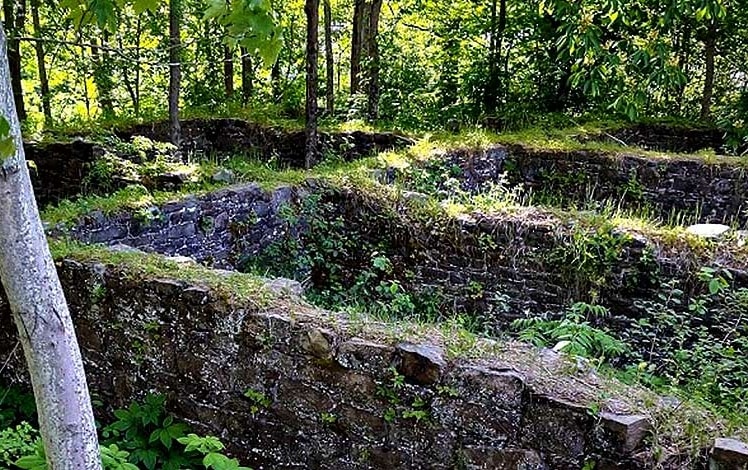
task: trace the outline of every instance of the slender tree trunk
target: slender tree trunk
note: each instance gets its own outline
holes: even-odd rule
[[[224,48],[224,84],[225,94],[227,98],[232,98],[234,91],[234,74],[233,51],[229,47],[225,45]]]
[[[690,63],[691,27],[687,22],[683,27],[683,31],[678,58],[678,66],[685,78],[684,83],[677,86],[676,101],[678,112],[682,111],[684,96],[685,98],[685,91],[689,76],[690,71],[689,67]]]
[[[324,0],[324,21],[326,72],[326,112],[329,116],[334,114],[334,63],[332,43],[332,17],[330,0]]]
[[[46,67],[45,58],[44,44],[41,40],[37,40],[34,44],[37,60],[37,64],[40,83],[40,87],[43,112],[46,126],[50,126],[53,121],[51,105],[51,95]],[[40,0],[31,0],[31,9],[34,32],[34,37],[38,39],[42,39],[42,32],[39,12]]]
[[[364,10],[366,6],[365,0],[354,0],[354,11],[351,42],[350,89],[351,96],[359,92],[361,68],[361,60],[363,40],[363,29]]]
[[[498,109],[499,101],[502,94],[502,58],[503,39],[506,27],[507,15],[507,4],[506,0],[500,0],[497,6],[497,0],[493,0],[491,12],[491,36],[489,48],[489,75],[485,91],[484,106],[487,112],[492,113]]]
[[[135,116],[140,116],[140,56],[141,38],[142,30],[140,17],[138,17],[136,22],[135,45],[135,59],[136,63],[132,66],[135,77],[131,79],[130,71],[131,63],[125,63],[122,68],[121,72],[125,86],[131,99]],[[122,36],[118,36],[118,41],[120,49],[124,49],[124,45],[122,40]]]
[[[0,27],[0,111],[10,124],[10,130],[15,143],[15,154],[0,156],[0,276],[19,335],[30,374],[35,396],[40,428],[49,468],[56,470],[101,470],[96,430],[81,356],[69,312],[48,246],[34,197],[23,150],[20,126],[15,109],[7,55],[6,36]]]
[[[373,0],[370,5],[368,17],[369,22],[366,37],[367,63],[367,73],[368,97],[367,116],[370,122],[377,121],[379,114],[379,73],[380,69],[378,39],[378,30],[380,14],[383,0]]]
[[[108,34],[102,34],[101,44],[104,48],[92,46],[91,49],[94,65],[94,71],[93,75],[97,90],[99,103],[104,117],[110,119],[114,117],[114,104],[112,94],[114,83],[112,76],[112,66],[110,58],[110,53],[106,50],[108,37]],[[96,41],[94,38],[93,42],[95,45]]]
[[[168,98],[169,106],[170,138],[171,143],[178,147],[181,145],[182,138],[179,117],[179,105],[181,73],[181,46],[180,31],[181,9],[181,0],[169,0],[169,59],[170,63],[169,88]]]
[[[318,72],[318,44],[319,0],[305,0],[305,12],[307,20],[306,55],[306,122],[305,135],[306,139],[305,160],[305,168],[310,169],[316,160],[317,154],[317,104]]]
[[[705,78],[701,104],[701,111],[700,116],[702,120],[709,120],[711,113],[711,106],[713,94],[715,71],[715,61],[716,43],[717,27],[714,21],[710,26],[705,39]]]
[[[136,91],[133,81],[130,77],[130,63],[124,63],[121,70],[122,77],[125,87],[127,91],[130,96],[136,117],[138,114],[137,110],[138,110]],[[120,49],[124,49],[124,46],[121,35],[118,38],[118,44]]]
[[[10,70],[14,101],[18,116],[21,121],[25,120],[27,115],[23,98],[22,83],[22,68],[20,48],[20,44],[19,39],[9,39],[7,43],[8,51],[8,59]],[[4,21],[5,27],[11,38],[23,36],[25,20],[25,0],[3,0]]]
[[[280,55],[273,65],[271,69],[271,85],[272,93],[274,100],[278,101],[282,98],[281,79],[281,58]]]
[[[242,102],[246,105],[250,100],[253,90],[253,70],[252,59],[246,48],[241,48],[241,63],[242,93]]]
[[[137,62],[135,65],[135,74],[134,85],[135,93],[134,110],[136,116],[140,116],[141,90],[141,66],[140,62],[141,56],[142,23],[140,16],[139,15],[136,25],[136,42],[135,57]]]

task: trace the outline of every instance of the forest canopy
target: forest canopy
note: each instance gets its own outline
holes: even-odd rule
[[[328,118],[340,121],[360,118],[407,129],[430,129],[453,123],[481,123],[493,128],[520,127],[532,124],[548,113],[631,119],[667,117],[710,121],[728,129],[741,131],[747,110],[745,49],[748,32],[748,10],[736,0],[623,1],[619,0],[543,1],[476,0],[327,0],[319,37],[318,85]],[[176,57],[181,65],[181,105],[189,114],[214,114],[244,109],[251,113],[296,119],[303,116],[305,89],[306,22],[303,1],[289,1],[117,0],[5,0],[3,4],[15,90],[22,89],[23,102],[16,102],[27,129],[82,123],[90,120],[149,119],[164,117],[170,65]],[[178,46],[169,41],[169,17],[179,15]],[[180,55],[169,57],[176,47]]]

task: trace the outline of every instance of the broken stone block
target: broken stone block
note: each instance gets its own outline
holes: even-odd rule
[[[326,359],[331,357],[332,349],[330,342],[328,339],[329,332],[324,332],[317,328],[313,328],[302,334],[300,341],[300,345],[303,350],[315,357]]]
[[[409,343],[402,343],[397,346],[397,350],[400,360],[398,370],[408,381],[421,385],[431,385],[435,383],[441,378],[442,369],[447,365],[443,358],[443,352],[441,348],[429,345],[420,345]]]
[[[637,415],[622,415],[605,412],[600,413],[601,426],[608,434],[608,439],[616,448],[620,453],[630,453],[640,445],[650,429],[650,424],[648,420],[645,416]]]
[[[748,444],[736,439],[726,438],[717,438],[714,443],[710,458],[710,470],[744,470],[748,469]]]
[[[686,232],[703,238],[715,239],[720,237],[730,230],[729,226],[721,224],[696,224],[690,226],[686,228]]]
[[[225,183],[229,184],[234,182],[236,178],[234,172],[224,168],[222,168],[212,175],[212,181],[217,182]]]
[[[304,294],[304,289],[301,283],[292,279],[282,278],[273,278],[275,279],[270,279],[265,282],[265,287],[271,292],[282,295],[288,295],[300,297]]]

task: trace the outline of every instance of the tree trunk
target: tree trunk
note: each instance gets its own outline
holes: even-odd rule
[[[378,30],[380,14],[383,0],[373,0],[371,4],[368,16],[369,24],[366,32],[367,70],[368,99],[367,114],[369,121],[377,121],[379,114],[379,73],[380,69],[378,41]]]
[[[227,98],[232,98],[234,91],[234,73],[233,52],[228,46],[224,45],[224,84],[225,94]]]
[[[15,145],[15,154],[0,156],[0,276],[17,329],[29,370],[37,407],[40,429],[46,453],[48,468],[56,470],[97,470],[101,468],[96,430],[81,357],[72,323],[38,212],[25,160],[20,128],[15,109],[7,54],[5,34],[0,27],[0,73],[1,113],[8,120]]]
[[[507,13],[507,5],[506,0],[499,0],[497,14],[497,0],[493,0],[491,11],[491,26],[489,52],[489,72],[484,98],[484,104],[485,110],[489,113],[494,113],[498,108],[499,102],[502,95],[502,71],[501,62],[503,43],[503,37],[506,29]]]
[[[112,77],[113,72],[109,55],[109,51],[92,45],[91,50],[93,61],[94,71],[93,76],[97,89],[99,102],[104,118],[109,119],[113,118],[115,113],[112,92],[114,85]],[[107,47],[108,34],[104,34],[102,37],[101,45]],[[96,45],[96,38],[91,42]]]
[[[685,90],[689,79],[689,75],[691,35],[691,28],[690,24],[686,23],[683,28],[683,30],[678,58],[678,66],[685,78],[684,83],[677,86],[676,97],[676,105],[679,113],[682,111],[684,96],[685,98]]]
[[[240,49],[241,59],[242,97],[242,102],[246,105],[249,101],[251,97],[253,89],[253,70],[252,59],[245,47]]]
[[[359,93],[361,66],[361,59],[363,40],[363,29],[364,10],[366,6],[365,0],[355,0],[351,42],[350,89],[351,96]]]
[[[22,67],[20,49],[20,41],[14,38],[24,35],[25,11],[25,0],[3,0],[4,20],[5,28],[11,38],[7,41],[8,55],[8,59],[10,70],[10,76],[15,106],[18,113],[18,117],[21,121],[25,120],[27,115],[23,98],[22,83]]]
[[[281,58],[280,55],[273,65],[271,69],[271,87],[273,99],[277,102],[282,98],[281,79]]]
[[[709,120],[711,113],[711,105],[713,94],[715,71],[715,60],[716,44],[717,26],[713,21],[709,28],[704,42],[705,50],[705,78],[702,96],[700,118],[703,120]]]
[[[332,17],[330,0],[324,0],[324,23],[325,45],[326,71],[326,112],[329,116],[334,114],[334,63],[332,43]]]
[[[179,105],[180,91],[181,69],[181,49],[180,30],[181,8],[181,0],[169,0],[169,56],[170,66],[168,102],[169,103],[170,140],[173,145],[179,147],[182,141],[181,128],[179,120]]]
[[[317,156],[317,110],[318,66],[318,33],[319,11],[319,0],[305,0],[305,12],[307,20],[306,55],[306,120],[305,135],[306,139],[305,156],[305,168],[310,169],[315,161]]]
[[[46,126],[52,125],[53,121],[51,105],[51,95],[46,67],[45,58],[44,44],[41,40],[37,40],[34,44],[36,53],[42,104],[42,108]],[[34,32],[34,37],[38,39],[42,39],[42,33],[39,14],[40,0],[31,0],[31,9]]]
[[[134,113],[136,117],[140,116],[140,79],[141,67],[140,63],[142,27],[140,16],[136,19],[135,44],[135,64],[124,63],[121,71],[124,84],[130,96]],[[124,46],[122,36],[118,36],[118,41],[120,49],[124,50]],[[133,68],[134,78],[131,79],[130,68]],[[129,29],[129,21],[127,26]]]

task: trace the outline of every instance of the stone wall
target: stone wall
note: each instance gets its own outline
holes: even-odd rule
[[[725,132],[719,129],[706,127],[698,128],[692,128],[683,126],[664,124],[638,124],[591,136],[584,136],[583,140],[594,140],[607,141],[618,144],[622,142],[630,146],[634,146],[649,150],[684,153],[694,153],[706,149],[723,153],[725,141],[724,136]]]
[[[674,278],[688,294],[700,286],[694,275],[700,266],[709,265],[730,269],[736,286],[748,286],[748,275],[744,261],[735,261],[729,251],[709,257],[692,252],[687,244],[671,246],[635,233],[625,233],[610,226],[598,232],[534,209],[494,216],[476,215],[417,221],[418,202],[372,197],[361,191],[332,188],[312,182],[298,188],[283,187],[267,192],[252,183],[155,207],[109,216],[94,212],[65,233],[81,241],[123,245],[173,256],[187,256],[213,267],[237,269],[273,244],[281,248],[267,267],[276,275],[280,266],[301,255],[277,243],[290,239],[301,251],[310,249],[308,218],[315,217],[338,221],[327,228],[318,228],[317,237],[340,235],[356,241],[356,247],[326,254],[325,265],[345,267],[344,287],[351,287],[358,274],[369,269],[374,251],[386,255],[395,267],[395,275],[404,286],[416,292],[426,289],[439,292],[439,298],[449,311],[474,316],[493,329],[500,330],[520,316],[560,313],[573,302],[588,300],[592,290],[613,315],[608,322],[625,325],[642,313],[633,307],[637,301],[657,298],[657,287]],[[289,273],[323,288],[328,275],[323,264],[319,272]],[[314,193],[318,204],[303,210],[300,203]],[[578,260],[579,251],[595,253],[582,266]],[[575,232],[582,230],[587,236],[575,238]]]
[[[157,207],[153,206],[111,215],[95,212],[89,214],[71,228],[56,227],[51,230],[52,235],[67,235],[82,242],[112,245],[124,245],[145,251],[174,256],[189,257],[212,267],[234,269],[240,257],[256,254],[278,237],[284,224],[278,212],[282,206],[295,204],[297,191],[289,187],[283,187],[270,192],[262,190],[256,183],[219,190],[201,197],[190,197]]]
[[[89,172],[91,164],[104,153],[102,149],[93,143],[81,141],[74,141],[63,143],[49,143],[45,144],[25,143],[24,147],[27,160],[32,161],[30,173],[35,195],[39,205],[43,206],[79,195],[83,191],[84,181]]]
[[[543,198],[549,198],[556,203],[594,203],[608,200],[612,205],[635,211],[645,209],[665,222],[675,214],[681,214],[694,223],[728,223],[734,220],[743,225],[748,221],[747,203],[748,177],[744,168],[733,157],[721,157],[714,163],[707,163],[696,158],[649,158],[633,155],[613,155],[605,152],[540,150],[520,145],[509,145],[477,150],[459,150],[444,156],[444,160],[434,160],[434,165],[442,165],[444,161],[457,166],[463,171],[458,177],[468,189],[479,189],[489,182],[499,182],[505,172],[511,184],[522,184],[527,193]]]
[[[186,120],[181,123],[185,150],[189,152],[214,153],[244,153],[257,152],[262,159],[278,161],[281,165],[297,168],[304,168],[304,158],[305,137],[303,131],[288,131],[260,125],[237,119]],[[364,157],[380,151],[406,147],[412,144],[412,140],[396,134],[388,133],[354,131],[337,133],[320,132],[318,149],[322,158],[328,151],[346,161]],[[145,136],[153,140],[169,141],[168,121],[142,125],[118,132],[119,137],[128,139],[135,135]]]
[[[590,460],[605,469],[653,469],[652,452],[643,441],[650,423],[622,405],[627,399],[613,400],[596,416],[582,399],[598,386],[594,380],[575,393],[572,385],[584,379],[578,373],[573,380],[560,375],[543,390],[512,364],[494,360],[448,359],[438,343],[378,341],[334,314],[310,310],[291,299],[264,304],[232,301],[204,286],[171,279],[152,279],[120,267],[66,260],[58,266],[83,353],[90,388],[109,408],[123,407],[148,392],[166,393],[170,410],[201,432],[214,434],[228,444],[231,453],[256,469],[540,469],[577,470]],[[0,302],[0,357],[7,358],[16,341],[6,304]],[[26,380],[21,355],[15,354],[3,376]],[[570,367],[552,353],[544,355],[538,370]],[[657,469],[685,468],[682,457],[667,454]],[[244,395],[249,390],[263,399],[257,401]],[[516,365],[527,367],[529,362],[517,359]]]

